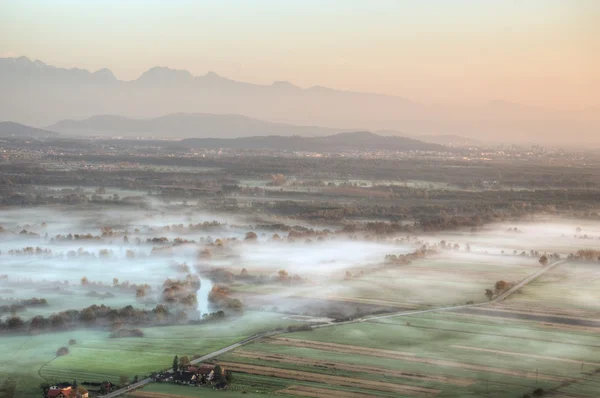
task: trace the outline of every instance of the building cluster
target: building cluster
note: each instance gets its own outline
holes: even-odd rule
[[[152,380],[156,382],[164,382],[177,384],[194,386],[211,385],[218,389],[226,388],[227,382],[225,378],[226,370],[224,369],[220,369],[220,374],[216,374],[215,371],[216,366],[211,364],[201,364],[197,365],[188,365],[185,369],[174,372],[169,372],[153,375]]]
[[[87,390],[83,387],[79,386],[74,386],[68,383],[61,383],[50,387],[46,395],[46,398],[88,398],[89,394]]]

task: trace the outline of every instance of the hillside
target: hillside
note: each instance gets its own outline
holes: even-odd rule
[[[53,131],[44,130],[29,126],[17,123],[11,122],[5,121],[7,122],[0,122],[0,137],[3,138],[30,139],[38,139],[54,137],[58,136],[59,134]]]
[[[394,136],[382,136],[368,132],[352,132],[350,133],[342,133],[321,137],[303,137],[295,136],[289,137],[275,136],[250,137],[234,139],[186,139],[175,144],[193,148],[216,149],[220,148],[241,149],[266,149],[290,151],[323,152],[338,152],[359,150],[368,151],[449,151],[449,148],[436,144],[428,143],[410,138]]]
[[[50,129],[69,135],[86,136],[107,136],[157,138],[168,138],[172,139],[187,138],[231,138],[273,135],[288,136],[295,135],[310,136],[332,134],[340,130],[308,126],[297,126],[288,124],[267,122],[239,115],[224,115],[201,113],[186,114],[178,113],[160,117],[147,119],[134,119],[120,116],[110,115],[95,116],[82,120],[64,120],[50,126]]]

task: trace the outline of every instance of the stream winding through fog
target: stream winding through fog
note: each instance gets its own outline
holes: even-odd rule
[[[201,276],[200,281],[200,287],[197,293],[198,305],[197,309],[201,320],[202,315],[210,312],[209,309],[208,295],[212,289],[213,285],[211,280],[207,278],[202,278]]]

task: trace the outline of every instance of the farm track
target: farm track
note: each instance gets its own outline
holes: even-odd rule
[[[459,345],[453,345],[449,347],[460,349],[485,352],[496,354],[516,356],[548,360],[565,362],[570,363],[579,364],[583,364],[595,366],[600,366],[600,363],[596,362],[589,362],[563,358],[530,354],[498,350],[467,346]]]
[[[431,365],[472,370],[472,371],[493,373],[524,378],[546,380],[556,382],[562,382],[566,380],[559,377],[531,372],[520,371],[469,364],[453,361],[419,357],[414,354],[395,351],[378,349],[332,343],[324,343],[306,340],[300,340],[281,338],[263,340],[268,343],[292,346],[297,347],[359,355],[363,355],[384,358],[401,360],[411,362],[423,363]]]
[[[600,328],[600,321],[562,316],[557,316],[541,315],[533,313],[509,311],[490,308],[472,308],[466,307],[453,310],[451,311],[454,312],[472,315],[480,315],[499,318],[506,318],[519,320],[534,321],[538,322],[560,324],[585,327]]]
[[[396,384],[350,377],[327,375],[317,373],[301,371],[290,370],[278,368],[219,361],[219,364],[229,371],[290,379],[305,381],[325,383],[326,384],[380,391],[409,395],[422,396],[434,396],[441,392],[441,390],[407,385]]]
[[[304,386],[291,386],[287,388],[277,392],[280,393],[307,397],[320,398],[327,398],[331,397],[336,398],[381,398],[380,396],[370,395],[360,393],[345,391],[333,390],[324,388],[320,388]]]
[[[182,398],[182,396],[180,395],[173,394],[169,394],[153,392],[136,391],[128,394],[130,397],[143,398]]]
[[[300,357],[276,354],[267,354],[250,351],[235,352],[235,356],[245,358],[292,364],[299,364],[334,370],[340,370],[361,373],[377,374],[394,377],[414,379],[429,382],[435,382],[460,386],[467,386],[475,383],[475,380],[466,378],[459,378],[429,375],[377,367],[360,365],[354,365],[346,363],[326,361]]]
[[[559,340],[545,339],[534,337],[527,337],[487,332],[479,332],[466,330],[434,327],[418,325],[411,323],[410,327],[413,328],[448,332],[469,334],[489,336],[495,336],[505,338],[511,338],[530,341],[536,341],[554,343],[593,348],[600,348],[600,345],[588,344],[584,344]],[[404,326],[400,324],[378,321],[371,321],[368,323],[374,323],[391,326]],[[463,314],[465,316],[472,316]],[[543,325],[547,327],[547,324]]]

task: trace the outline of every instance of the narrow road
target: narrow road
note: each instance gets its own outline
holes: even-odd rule
[[[365,317],[343,322],[326,323],[312,326],[314,328],[321,328],[363,322],[371,320],[376,320],[427,313],[436,312],[458,310],[468,308],[485,306],[491,304],[504,300],[517,291],[526,285],[530,283],[548,271],[561,264],[565,263],[568,260],[561,260],[543,267],[514,286],[491,300],[486,302],[453,306],[433,308],[433,309],[410,311],[404,311],[390,314],[370,316]],[[239,347],[262,338],[284,333],[284,331],[271,331],[254,335],[234,344],[213,352],[191,361],[190,364],[196,364],[213,358],[233,350]],[[149,377],[126,387],[112,392],[102,397],[105,398],[111,398],[116,397],[144,386],[152,381]]]
[[[244,345],[259,339],[276,335],[282,333],[282,331],[271,331],[254,335],[231,345],[190,361],[190,364],[196,364],[213,358],[233,350]],[[152,378],[146,378],[130,385],[102,396],[104,398],[113,398],[127,393],[144,386],[145,385],[152,382]],[[168,373],[174,373],[171,369]]]
[[[431,309],[410,311],[404,311],[382,315],[368,316],[348,321],[342,322],[314,325],[313,328],[321,328],[367,321],[406,316],[416,315],[426,313],[448,311],[459,310],[467,308],[486,306],[504,300],[517,291],[529,283],[533,281],[548,271],[561,264],[565,263],[567,260],[561,260],[541,268],[511,288],[489,301],[485,302],[445,307],[439,307]]]

